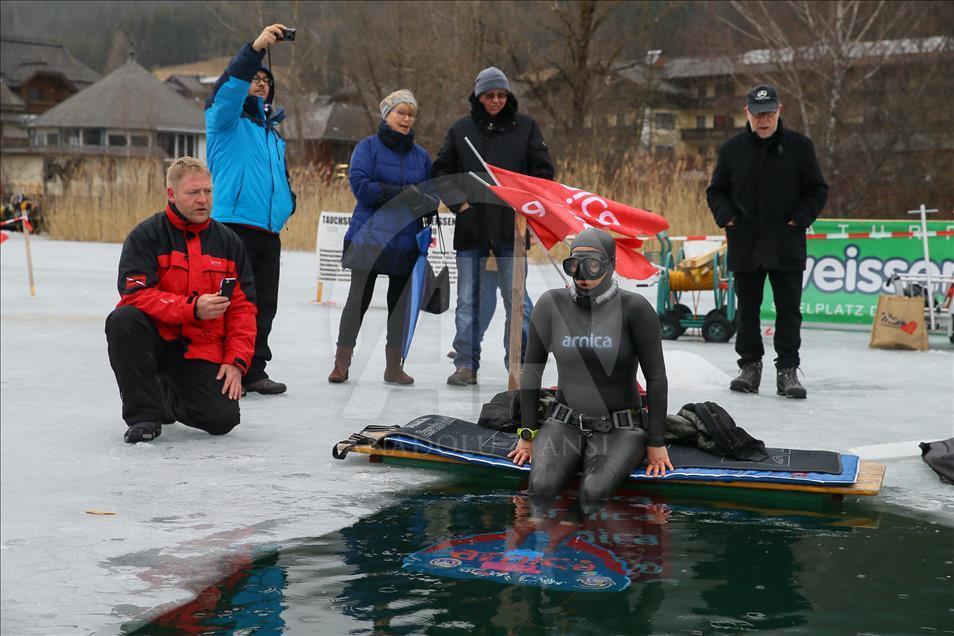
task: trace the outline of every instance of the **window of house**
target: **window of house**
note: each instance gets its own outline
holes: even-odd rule
[[[91,145],[96,146],[103,145],[103,129],[96,129],[88,128],[86,129],[82,129],[82,145]]]
[[[198,142],[197,135],[191,134],[157,133],[156,140],[156,145],[162,149],[171,158],[175,159],[187,156],[195,157],[198,150]]]
[[[135,147],[144,148],[149,146],[149,137],[146,135],[130,135],[130,146]]]
[[[59,132],[47,132],[45,136],[45,145],[50,146],[60,146],[60,136]]]
[[[32,87],[27,90],[28,96],[27,94],[28,101],[33,102],[38,102],[42,101],[42,91],[38,88]]]
[[[127,139],[125,134],[112,133],[108,135],[108,145],[111,146],[125,147],[127,144]]]
[[[654,113],[654,124],[656,129],[661,130],[675,130],[675,114],[671,113]]]
[[[728,116],[724,115],[714,115],[714,127],[722,129],[731,127],[732,123],[732,118]]]
[[[69,128],[62,131],[63,135],[63,144],[71,146],[80,145],[80,133],[79,129],[73,128]]]
[[[174,134],[161,132],[156,134],[156,145],[163,150],[166,155],[170,158],[177,158],[176,151],[176,137]]]
[[[697,116],[696,119],[696,128],[699,129],[705,129],[706,127],[706,118],[703,114],[702,116]]]
[[[196,153],[196,135],[181,135],[179,144],[180,156],[190,156],[195,157]]]

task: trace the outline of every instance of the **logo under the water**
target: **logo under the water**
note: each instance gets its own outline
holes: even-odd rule
[[[541,551],[536,547],[547,546],[549,539],[547,533],[538,531],[524,538],[516,548],[507,545],[507,533],[501,532],[474,535],[448,540],[407,556],[404,560],[404,568],[423,573],[452,578],[489,580],[505,584],[527,585],[576,591],[618,591],[626,588],[631,581],[626,573],[626,564],[611,551],[577,536],[562,542],[554,548]]]

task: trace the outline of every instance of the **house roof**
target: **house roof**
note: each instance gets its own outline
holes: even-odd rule
[[[211,77],[218,78],[226,68],[231,58],[227,56],[223,56],[184,64],[174,65],[155,68],[152,72],[159,80],[164,81],[175,75],[199,77]]]
[[[105,77],[42,114],[31,125],[35,127],[58,127],[120,128],[188,132],[204,132],[205,128],[203,109],[193,101],[185,98],[130,58],[126,63]]]
[[[4,111],[8,111],[21,112],[25,110],[26,106],[22,99],[11,90],[5,81],[0,81],[0,107]]]
[[[668,60],[664,66],[664,74],[667,79],[683,79],[720,76],[773,69],[781,62],[789,63],[794,59],[810,65],[815,60],[827,58],[828,52],[820,45],[792,49],[753,49],[735,57],[681,57]],[[890,60],[905,56],[909,56],[950,53],[954,52],[954,38],[947,36],[935,36],[917,39],[913,38],[860,42],[849,45],[846,51],[848,57],[855,60]]]
[[[373,132],[370,122],[376,121],[369,118],[369,110],[362,105],[341,101],[336,101],[332,96],[312,94],[299,105],[293,102],[283,103],[289,115],[282,125],[283,134],[289,139],[299,139],[329,141],[350,142],[359,141]]]
[[[38,73],[47,73],[61,76],[78,89],[84,88],[101,78],[100,74],[77,60],[66,51],[62,44],[54,42],[8,35],[1,35],[0,40],[0,73],[11,86],[18,87]]]
[[[733,74],[736,70],[736,64],[731,58],[724,56],[710,58],[694,57],[683,57],[670,59],[664,63],[663,74],[668,79],[686,79],[698,77],[707,77]]]
[[[206,84],[200,81],[197,76],[183,75],[173,75],[164,81],[170,85],[181,94],[184,92],[191,96],[200,96],[207,97],[211,92],[212,84]]]
[[[662,79],[667,76],[661,71],[658,77],[651,77],[647,65],[643,64],[629,63],[618,63],[613,66],[613,70],[620,76],[640,86],[648,86],[653,83],[655,91],[671,95],[678,95],[686,93],[686,90]]]

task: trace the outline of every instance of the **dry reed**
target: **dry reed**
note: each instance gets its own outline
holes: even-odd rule
[[[124,161],[89,161],[82,164],[65,180],[60,193],[47,197],[45,215],[49,234],[52,238],[86,241],[121,242],[135,225],[163,207],[165,200],[164,172],[160,161],[128,159]],[[561,182],[637,207],[652,210],[666,217],[670,224],[670,234],[704,234],[716,231],[704,199],[708,174],[683,162],[659,163],[647,158],[637,158],[610,172],[596,161],[564,161],[558,167],[558,177]],[[310,168],[292,168],[293,184],[298,196],[298,208],[282,235],[283,246],[288,250],[311,251],[315,249],[318,220],[321,211],[350,211],[355,204],[346,179],[330,179],[326,172]],[[532,255],[535,260],[543,260],[543,254],[536,247]]]
[[[134,226],[165,206],[165,178],[162,162],[155,159],[130,158],[123,160],[88,160],[78,163],[62,181],[59,188],[49,188],[44,201],[44,221],[46,230],[51,238],[82,241],[121,242]]]

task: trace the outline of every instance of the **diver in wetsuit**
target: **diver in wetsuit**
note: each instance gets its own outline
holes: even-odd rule
[[[574,288],[546,291],[533,311],[520,386],[521,416],[518,445],[509,455],[518,466],[532,459],[529,489],[531,496],[556,497],[581,470],[580,502],[596,502],[606,500],[648,454],[647,475],[659,476],[672,467],[664,442],[667,384],[658,318],[650,303],[640,295],[620,290],[612,276],[615,268],[615,242],[607,232],[590,227],[579,234],[572,244],[570,256],[564,261],[564,270],[574,278]],[[558,373],[558,402],[541,425],[537,411],[543,372],[550,352],[556,358]],[[650,410],[645,430],[640,424],[640,402],[635,371],[642,364]]]

